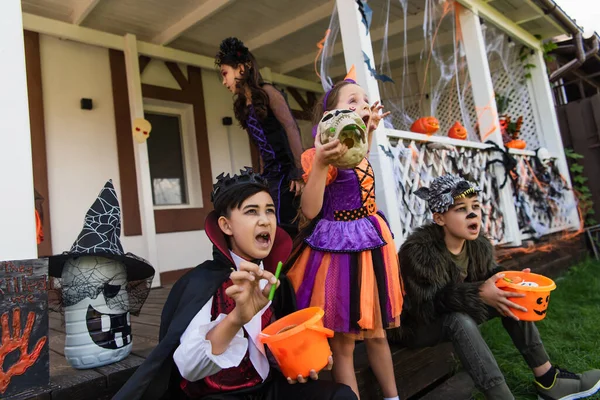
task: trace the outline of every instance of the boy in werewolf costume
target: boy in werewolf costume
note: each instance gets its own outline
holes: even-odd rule
[[[324,399],[331,400],[355,400],[356,396],[349,387],[329,381],[319,381],[316,370],[310,371],[310,377],[285,377],[270,361],[269,353],[258,339],[261,331],[275,319],[295,310],[295,298],[293,289],[283,275],[278,282],[272,272],[278,261],[285,261],[291,250],[291,239],[277,224],[275,208],[266,179],[246,168],[240,175],[218,177],[211,196],[215,209],[205,219],[205,232],[214,245],[212,258],[199,265],[179,279],[171,289],[162,313],[158,345],[112,400],[152,399],[273,400],[279,399],[294,400]],[[275,284],[279,285],[273,303],[268,302],[269,289]]]
[[[401,269],[406,292],[400,327],[389,333],[390,341],[414,348],[432,346],[444,341],[452,342],[463,366],[487,399],[514,399],[490,350],[479,332],[478,325],[490,318],[501,317],[503,325],[535,376],[536,387],[539,399],[577,399],[590,396],[600,389],[600,370],[593,370],[578,375],[552,365],[542,343],[538,330],[533,322],[519,321],[510,308],[525,310],[509,299],[519,294],[504,291],[496,287],[495,282],[502,277],[501,269],[494,262],[492,244],[480,233],[481,219],[481,209],[477,195],[479,188],[454,175],[446,175],[435,179],[429,188],[422,188],[414,193],[426,201],[433,214],[433,223],[422,226],[410,235],[402,246],[399,253]]]

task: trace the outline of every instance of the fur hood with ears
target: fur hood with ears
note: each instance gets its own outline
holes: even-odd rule
[[[465,242],[469,259],[468,274],[463,282],[460,278],[460,267],[456,265],[445,245],[443,228],[432,223],[418,228],[410,235],[402,246],[399,253],[401,272],[405,289],[401,328],[389,331],[391,340],[409,337],[418,325],[430,323],[444,313],[461,312],[470,315],[478,324],[486,320],[488,307],[479,297],[479,286],[487,279],[501,270],[494,262],[494,250],[489,240],[482,235],[475,240]]]

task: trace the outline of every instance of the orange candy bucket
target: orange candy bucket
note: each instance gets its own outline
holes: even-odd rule
[[[319,371],[327,366],[329,357],[332,353],[327,338],[333,337],[334,332],[324,327],[322,320],[325,312],[319,307],[310,307],[293,313],[275,322],[264,329],[259,337],[261,342],[268,346],[279,365],[284,376],[294,379],[299,375],[308,378],[310,370]]]
[[[519,298],[515,297],[509,300],[526,308],[528,312],[524,312],[511,308],[511,310],[520,320],[527,321],[538,321],[545,318],[550,298],[550,292],[557,288],[554,281],[544,276],[537,274],[518,271],[506,271],[502,273],[506,276],[496,282],[496,286],[505,291],[523,293],[527,296]]]

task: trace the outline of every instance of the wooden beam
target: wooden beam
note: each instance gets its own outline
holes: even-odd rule
[[[207,0],[200,5],[193,11],[189,12],[178,21],[153,38],[151,41],[156,44],[161,45],[166,45],[172,42],[186,31],[202,21],[207,19],[229,5],[236,0]]]
[[[151,58],[147,56],[143,55],[140,55],[139,57],[139,61],[140,75],[143,74],[144,71],[147,66],[151,61]]]
[[[140,194],[140,211],[142,226],[143,241],[145,245],[147,259],[151,265],[158,267],[158,257],[156,239],[156,231],[152,187],[152,182],[150,174],[148,150],[146,142],[134,144],[135,166],[137,180],[138,190]],[[131,34],[126,34],[124,40],[124,51],[130,114],[130,118],[132,122],[138,118],[144,118],[144,109],[142,95],[142,88],[136,37]],[[155,274],[152,284],[153,287],[160,285],[160,274]],[[133,136],[129,134],[129,140],[133,141]]]
[[[24,29],[64,39],[105,48],[124,51],[123,36],[116,35],[55,20],[27,13],[22,13]],[[137,41],[138,53],[156,59],[175,62],[214,71],[214,58],[187,52],[168,47],[141,41]],[[290,86],[321,93],[323,91],[320,84],[277,73],[272,73],[272,82],[285,86]]]
[[[307,102],[295,88],[288,88],[287,90],[292,96],[302,109],[302,111],[310,111],[309,106]]]
[[[314,63],[314,60],[317,53],[316,50],[313,52],[304,54],[294,58],[280,65],[279,72],[284,74]],[[388,26],[387,35],[388,38],[398,35],[404,32],[405,28],[405,21],[402,19],[390,23]],[[416,15],[412,15],[407,18],[406,25],[406,30],[409,31],[422,25],[424,14],[422,13]],[[385,26],[381,26],[372,30],[371,35],[372,42],[377,42],[383,40],[386,36]],[[333,56],[338,55],[343,53],[343,47],[341,41],[335,44],[332,54]]]
[[[479,17],[458,4],[455,9],[460,22],[469,76],[472,83],[472,91],[475,109],[477,110],[477,123],[482,143],[490,139],[503,149],[503,142],[499,122],[493,86],[488,59],[485,48],[485,43]],[[507,185],[499,191],[499,202],[505,224],[505,238],[513,245],[517,246],[521,245],[521,233],[519,228],[513,190],[511,185]],[[494,168],[495,177],[499,182],[505,172],[499,168]]]
[[[171,62],[169,61],[165,63],[170,72],[181,88],[181,89],[185,91],[187,89],[188,85],[188,81],[183,73],[179,67],[177,63]]]
[[[365,30],[357,4],[354,0],[336,0],[336,7],[339,19],[340,29],[344,50],[345,68],[350,69],[354,64],[356,72],[357,83],[361,85],[372,102],[380,101],[378,82],[371,74],[364,61],[364,54],[373,59],[372,41],[369,33],[365,34]],[[394,186],[385,184],[394,181],[393,170],[390,160],[383,152],[384,146],[390,144],[381,123],[380,128],[376,129],[370,140],[370,155],[369,160],[372,166],[376,180],[379,184],[375,188],[379,208],[385,213],[391,230],[396,236],[400,237],[402,230],[396,193]],[[396,241],[395,246],[397,251],[402,243]]]
[[[312,25],[317,22],[330,17],[335,2],[331,0],[303,14],[294,17],[267,31],[262,33],[246,42],[247,47],[253,51],[270,44],[302,29]]]
[[[44,199],[42,206],[42,224],[44,239],[38,246],[38,257],[52,256],[52,241],[49,188],[45,130],[41,63],[39,34],[31,31],[24,31],[24,37],[29,110],[34,188]]]
[[[84,21],[98,4],[100,0],[79,0],[75,3],[76,5],[73,11],[71,20],[72,24],[77,25],[81,25]]]
[[[492,23],[497,27],[516,39],[527,45],[531,48],[536,50],[541,48],[541,42],[530,33],[496,9],[490,5],[477,0],[458,0],[458,2],[477,16],[482,17],[483,19]]]
[[[138,236],[142,234],[141,219],[139,204],[139,198],[135,165],[133,143],[131,139],[132,125],[130,116],[129,99],[127,87],[127,78],[124,55],[122,51],[111,49],[109,53],[113,102],[119,171],[119,177],[121,184],[121,203],[123,223],[123,232],[125,236]]]

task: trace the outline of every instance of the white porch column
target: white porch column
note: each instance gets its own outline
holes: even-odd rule
[[[158,263],[158,258],[156,238],[156,232],[154,216],[154,210],[148,152],[146,142],[139,144],[135,142],[132,135],[130,140],[134,141],[134,150],[137,182],[140,199],[139,199],[142,233],[146,247],[146,255],[147,259],[156,271],[154,279],[152,283],[152,287],[160,286],[160,271]],[[139,70],[139,57],[137,47],[137,41],[135,35],[130,34],[126,34],[124,38],[125,43],[124,50],[128,88],[128,93],[132,125],[135,118],[144,118],[144,111],[142,93],[141,78]]]
[[[463,43],[468,65],[469,74],[472,84],[473,96],[477,114],[480,135],[489,135],[484,140],[491,140],[503,147],[495,96],[490,69],[485,49],[485,44],[478,15],[456,3],[456,11],[459,15]],[[517,246],[521,244],[521,236],[516,211],[512,187],[508,183],[500,192],[500,206],[504,216],[506,236],[510,243]],[[503,182],[505,173],[502,167],[494,167],[498,182]]]
[[[362,22],[356,1],[352,0],[336,0],[336,6],[339,18],[346,67],[347,71],[354,64],[358,84],[365,90],[371,103],[381,99],[377,82],[368,69],[364,60],[363,52],[368,55],[374,66],[374,60],[370,34],[366,35],[366,28]],[[375,184],[377,205],[385,214],[392,231],[397,238],[401,236],[401,226],[395,189],[395,185],[389,183],[394,182],[393,169],[391,161],[378,145],[388,146],[389,142],[382,122],[374,134],[369,160],[373,167],[375,175]],[[401,243],[396,240],[395,244],[398,251]]]
[[[572,186],[560,131],[558,123],[545,61],[544,60],[542,50],[536,49],[534,54],[530,58],[530,62],[536,66],[530,70],[531,74],[532,102],[534,106],[534,110],[537,114],[536,122],[540,135],[543,139],[542,147],[546,147],[555,158],[560,172],[567,182],[570,188]],[[569,219],[573,229],[580,229],[580,223],[578,211],[575,207],[569,214]],[[565,196],[568,203],[575,204],[574,193],[571,191]]]
[[[0,119],[4,125],[0,132],[0,182],[2,182],[2,194],[0,198],[0,260],[11,260],[37,258],[36,228],[35,223],[32,158],[25,60],[21,4],[20,0],[2,0],[0,5],[0,55],[2,62],[0,77]]]

